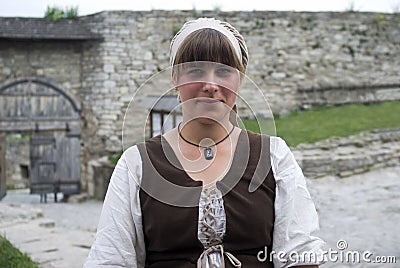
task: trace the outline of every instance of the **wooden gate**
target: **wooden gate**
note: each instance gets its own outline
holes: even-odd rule
[[[0,133],[0,201],[6,194],[6,172],[5,167],[6,169],[5,160],[5,156],[6,150],[5,135],[4,133]]]
[[[28,78],[15,81],[0,88],[0,132],[6,133],[11,132],[27,133],[31,135],[30,144],[30,173],[29,178],[31,193],[37,193],[44,195],[51,192],[56,193],[61,192],[67,195],[81,192],[80,191],[80,105],[74,98],[51,83],[37,78]]]
[[[57,194],[58,190],[56,185],[57,179],[56,175],[57,165],[56,144],[55,139],[51,133],[40,133],[31,135],[30,144],[30,165],[31,169],[30,174],[29,181],[31,193],[38,193],[44,196],[48,193],[55,193],[55,200],[57,200]]]
[[[55,201],[57,201],[57,193],[61,192],[66,195],[80,193],[80,149],[79,136],[59,131],[55,132],[41,132],[32,134],[30,141],[30,155],[31,169],[29,181],[31,193],[38,193],[45,197],[47,193],[54,193]]]
[[[57,163],[59,163],[56,174],[58,179],[58,183],[57,181],[59,191],[65,194],[75,194],[80,192],[80,137],[79,133],[67,132],[55,132],[56,142],[56,147]]]

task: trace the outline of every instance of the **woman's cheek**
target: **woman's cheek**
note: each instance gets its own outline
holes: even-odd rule
[[[189,84],[182,85],[177,88],[179,89],[181,98],[187,99],[195,97],[201,88],[201,83],[187,83]]]

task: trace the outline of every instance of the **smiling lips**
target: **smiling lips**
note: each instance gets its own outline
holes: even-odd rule
[[[195,102],[206,103],[211,104],[216,103],[220,103],[220,102],[224,103],[224,101],[216,99],[210,98],[203,98],[199,99]]]

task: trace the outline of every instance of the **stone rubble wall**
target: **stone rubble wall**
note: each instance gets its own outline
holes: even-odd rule
[[[400,166],[400,129],[387,129],[383,130],[377,130],[358,134],[343,138],[332,138],[311,144],[302,144],[293,149],[293,153],[297,161],[301,167],[305,176],[309,178],[316,178],[331,175],[341,177],[345,177],[383,167]]]
[[[7,135],[6,144],[7,149],[6,152],[6,179],[7,177],[6,183],[7,187],[14,188],[26,188],[29,184],[29,170],[30,160],[29,141],[29,137],[18,134],[11,134]]]
[[[26,41],[22,41],[0,40],[0,87],[18,79],[33,77],[40,78],[58,86],[58,87],[75,97],[80,101],[81,85],[81,47],[80,43],[73,42],[41,41],[40,40],[32,42]]]
[[[339,105],[357,103],[362,103],[367,104],[376,103],[384,101],[400,100],[400,85],[382,85],[374,86],[362,86],[346,88],[330,88],[308,89],[301,89],[297,90],[299,108],[304,109],[316,106]]]

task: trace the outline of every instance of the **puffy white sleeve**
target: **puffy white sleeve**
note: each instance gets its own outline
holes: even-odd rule
[[[139,188],[142,170],[142,165],[140,155],[136,145],[126,150],[119,160],[112,174],[104,202],[97,230],[96,236],[88,257],[83,268],[102,267],[120,267],[139,268],[144,267],[145,259],[145,250],[139,194]]]
[[[273,261],[275,267],[289,267],[297,265],[304,265],[319,264],[323,263],[323,249],[325,242],[311,234],[319,228],[318,216],[312,199],[306,186],[306,181],[302,171],[284,140],[278,137],[271,137],[270,147],[272,168],[276,183],[275,212],[275,220],[273,236]]]

